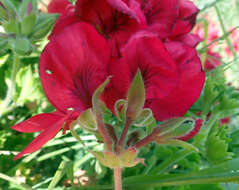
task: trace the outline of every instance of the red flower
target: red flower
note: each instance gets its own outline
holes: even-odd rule
[[[204,68],[207,71],[213,70],[215,68],[220,65],[221,65],[221,55],[220,57],[219,53],[213,52],[210,50],[208,50],[205,63]]]
[[[161,0],[160,2],[157,0],[86,0],[78,0],[74,9],[69,9],[70,5],[66,3],[66,0],[53,0],[49,6],[49,12],[57,12],[61,14],[61,16],[58,20],[51,35],[52,36],[57,34],[63,30],[66,27],[74,23],[81,22],[87,22],[97,29],[100,34],[106,38],[114,49],[120,48],[121,46],[126,44],[131,35],[140,30],[147,30],[156,33],[158,37],[164,40],[173,40],[182,41],[186,43],[192,43],[193,48],[200,41],[198,36],[193,34],[188,34],[194,25],[198,11],[195,5],[191,2],[187,0]],[[59,8],[59,3],[62,2],[61,10]],[[63,8],[65,4],[65,9]]]
[[[193,4],[185,0],[178,1],[170,0],[162,0],[158,5],[156,1],[116,0],[85,0],[77,1],[76,8],[64,0],[53,0],[49,7],[50,12],[60,12],[61,16],[55,26],[49,42],[42,54],[40,60],[40,75],[43,88],[49,100],[58,111],[50,114],[41,114],[14,126],[13,129],[23,132],[30,132],[43,131],[40,135],[25,149],[18,155],[16,159],[27,153],[30,153],[38,149],[49,140],[54,137],[65,122],[64,131],[68,129],[71,122],[76,119],[81,112],[92,106],[92,96],[97,87],[109,76],[113,77],[101,98],[112,111],[116,100],[125,98],[131,82],[138,68],[140,69],[144,80],[146,91],[146,100],[145,107],[151,108],[156,119],[160,121],[183,115],[198,98],[204,83],[205,76],[201,68],[201,64],[194,48],[198,41],[195,36],[188,34],[194,24],[197,10]],[[63,3],[58,6],[54,3]],[[167,31],[166,37],[163,30]],[[193,42],[189,42],[190,37]]]
[[[163,44],[155,35],[146,33],[146,34],[133,36],[125,48],[122,54],[121,62],[125,64],[129,65],[129,74],[131,81],[138,68],[140,68],[145,84],[146,90],[146,102],[145,107],[151,108],[156,119],[160,121],[176,117],[179,117],[186,113],[186,112],[197,99],[200,95],[204,82],[205,77],[201,67],[201,62],[194,49],[180,42],[170,42]]]

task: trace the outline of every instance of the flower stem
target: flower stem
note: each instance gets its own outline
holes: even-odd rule
[[[125,122],[124,128],[122,133],[118,144],[120,149],[122,148],[124,141],[126,136],[131,123],[131,119],[127,118]]]
[[[159,127],[156,127],[151,134],[150,134],[136,143],[134,146],[136,149],[137,147],[137,149],[150,143],[156,139],[158,134],[160,131]]]
[[[114,168],[114,178],[115,190],[122,190],[122,168]]]
[[[7,93],[6,97],[3,102],[0,106],[0,117],[3,113],[7,112],[7,111],[12,100],[14,95],[15,95],[16,83],[16,76],[18,69],[20,60],[19,62],[19,55],[16,53],[14,53],[14,58],[12,66],[12,70],[11,74],[10,83]]]

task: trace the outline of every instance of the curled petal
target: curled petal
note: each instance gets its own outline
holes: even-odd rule
[[[44,130],[45,130],[50,126],[54,125],[57,121],[62,119],[63,115],[59,112],[54,112],[52,113],[44,113],[36,115],[31,118],[26,120],[11,127],[13,129],[19,132],[23,132],[28,133],[38,132]]]
[[[97,32],[93,27],[85,23],[77,23],[68,27],[58,35],[53,38],[44,50],[40,58],[40,74],[42,85],[47,97],[54,106],[61,111],[65,112],[71,108],[79,112],[91,107],[91,98],[95,89],[107,78],[107,65],[110,58],[110,54],[108,46],[105,40]]]
[[[151,108],[155,116],[159,120],[164,120],[184,115],[187,111],[198,98],[199,97],[204,84],[205,78],[205,74],[202,69],[200,60],[196,53],[195,49],[192,48],[182,43],[176,42],[170,42],[165,44],[171,56],[177,65],[179,73],[179,81],[176,88],[166,97],[155,100],[148,100],[146,103],[147,106]]]
[[[177,36],[183,34],[185,34],[191,31],[196,22],[196,17],[199,11],[199,10],[194,4],[194,3],[188,0],[179,0],[179,16],[178,14],[177,20],[173,28],[171,36]]]

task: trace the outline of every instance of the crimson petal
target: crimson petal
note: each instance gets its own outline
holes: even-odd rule
[[[179,14],[176,22],[172,31],[172,36],[176,36],[190,32],[193,27],[194,26],[196,21],[196,17],[199,11],[199,10],[194,4],[194,3],[188,0],[180,0],[179,7]]]
[[[63,117],[61,113],[59,112],[54,112],[52,113],[45,113],[39,114],[34,116],[29,119],[26,120],[11,127],[13,129],[19,132],[23,132],[28,133],[38,132],[44,130],[48,128],[48,126],[51,126]]]
[[[44,50],[40,58],[40,75],[43,88],[52,105],[62,112],[66,112],[69,108],[73,108],[79,112],[88,108],[91,107],[91,98],[96,88],[104,81],[107,76],[107,67],[110,57],[110,52],[106,41],[97,32],[93,27],[85,23],[77,23],[68,27],[58,35],[53,38]]]
[[[129,42],[123,50],[121,64],[129,64],[129,72],[131,81],[139,68],[140,68],[144,80],[146,91],[146,99],[161,98],[168,95],[171,90],[175,87],[178,81],[178,75],[174,61],[170,57],[164,45],[159,38],[157,38],[154,34],[146,32],[141,32],[132,37]]]
[[[61,128],[65,121],[65,117],[61,117],[57,122],[53,123],[53,120],[55,120],[55,116],[51,117],[48,116],[50,115],[48,114],[43,118],[41,119],[45,120],[44,123],[44,124],[48,123],[45,121],[49,120],[49,118],[51,118],[49,124],[51,125],[42,125],[42,128],[44,128],[43,132],[40,133],[27,147],[16,156],[15,155],[14,160],[18,159],[25,155],[26,154],[31,153],[39,149],[47,142],[54,137],[55,137],[58,132]],[[23,128],[27,127],[27,124],[26,126],[22,126]],[[25,132],[26,129],[22,130]]]
[[[55,13],[66,14],[64,13],[68,12],[69,9],[73,8],[73,5],[67,0],[52,0],[48,6],[48,12],[51,13]]]
[[[180,79],[178,84],[176,88],[167,96],[163,98],[156,100],[150,100],[146,102],[146,105],[152,109],[155,116],[158,120],[165,120],[176,117],[179,117],[185,114],[187,111],[198,98],[199,97],[204,84],[205,78],[205,74],[202,70],[201,63],[199,58],[196,53],[195,49],[192,48],[182,43],[178,42],[167,42],[166,46],[170,54],[177,64],[178,69],[180,74]]]

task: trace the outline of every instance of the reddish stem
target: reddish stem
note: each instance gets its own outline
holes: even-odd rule
[[[150,143],[156,139],[158,134],[160,131],[159,127],[156,127],[151,134],[142,139],[135,144],[134,147],[137,149]]]
[[[124,142],[126,136],[131,123],[131,119],[127,118],[125,123],[124,128],[122,133],[118,144],[120,149],[121,149],[122,146]]]
[[[102,122],[102,117],[98,116],[97,118],[98,130],[103,139],[105,144],[106,144],[108,150],[111,151],[112,151],[112,144],[111,146],[112,142],[110,136],[109,137],[108,132],[105,127],[103,123]]]
[[[115,190],[122,190],[122,168],[114,168],[114,178]]]

